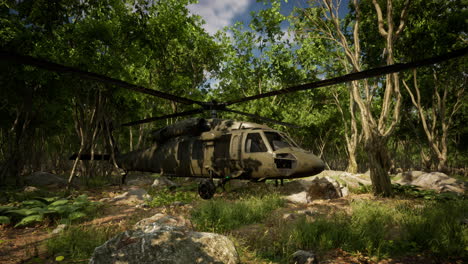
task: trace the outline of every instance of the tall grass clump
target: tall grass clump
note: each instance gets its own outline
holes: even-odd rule
[[[436,255],[443,257],[467,255],[468,239],[468,226],[462,222],[468,218],[468,202],[463,200],[455,201],[442,203],[432,202],[428,203],[423,207],[412,209],[412,212],[408,212],[402,222],[404,233],[402,233],[402,240],[410,243],[404,244],[406,250],[417,252],[425,250],[429,250]]]
[[[284,206],[285,201],[276,194],[270,194],[262,197],[247,197],[237,201],[215,200],[206,201],[193,210],[192,215],[192,221],[198,229],[202,231],[219,232],[223,232],[234,229],[243,225],[261,222],[263,220],[274,210],[280,207]]]
[[[255,243],[257,247],[262,247],[268,244],[267,250],[262,253],[271,260],[286,262],[293,252],[300,249],[318,252],[325,252],[331,249],[340,248],[349,252],[362,253],[378,259],[419,253],[431,255],[438,258],[462,258],[467,257],[468,237],[468,226],[462,222],[468,217],[468,204],[466,200],[440,202],[436,201],[425,201],[418,205],[407,202],[392,204],[386,204],[379,202],[353,202],[351,214],[340,213],[318,216],[312,219],[303,217],[285,227],[283,226],[277,243],[272,243],[259,238]],[[267,236],[265,240],[272,240]]]
[[[95,248],[101,245],[120,231],[114,227],[95,227],[75,226],[71,226],[58,235],[53,237],[47,241],[46,245],[48,253],[52,255],[61,256],[65,257],[66,260],[74,260],[89,259],[94,251]]]

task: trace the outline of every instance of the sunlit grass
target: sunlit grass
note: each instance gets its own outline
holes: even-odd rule
[[[192,213],[192,220],[198,230],[214,232],[221,232],[233,229],[244,225],[261,222],[263,220],[274,210],[280,207],[284,206],[285,202],[278,194],[271,194],[259,197],[250,196],[245,198],[234,201],[213,199],[200,204]]]

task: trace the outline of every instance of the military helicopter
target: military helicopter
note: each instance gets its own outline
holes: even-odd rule
[[[176,117],[187,116],[211,110],[212,119],[190,118],[158,130],[151,135],[155,143],[152,147],[123,154],[117,153],[115,159],[118,166],[126,172],[131,171],[155,172],[167,176],[205,178],[199,183],[198,192],[203,199],[210,199],[217,189],[212,179],[220,177],[222,184],[232,179],[263,181],[269,179],[290,179],[316,175],[324,170],[324,162],[312,153],[301,148],[286,134],[263,125],[250,122],[217,119],[217,112],[231,112],[272,123],[288,126],[299,127],[295,125],[227,108],[231,105],[257,99],[338,84],[392,73],[418,67],[437,63],[467,54],[468,47],[439,56],[414,62],[396,64],[353,73],[333,78],[296,86],[221,103],[216,101],[202,102],[139,86],[98,74],[85,71],[32,57],[4,51],[0,51],[0,60],[29,65],[56,72],[76,74],[84,78],[109,84],[188,105],[198,105],[199,107],[192,110],[126,123],[119,126],[131,126]],[[90,160],[90,154],[74,155],[70,158],[75,159]],[[109,159],[111,155],[94,155],[94,159]]]

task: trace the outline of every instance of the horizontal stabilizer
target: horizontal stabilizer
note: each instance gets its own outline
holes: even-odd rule
[[[108,160],[110,159],[110,155],[108,154],[94,154],[92,159],[91,155],[92,156],[91,154],[81,154],[79,157],[80,160]],[[74,160],[79,156],[76,153],[69,157],[70,160]]]

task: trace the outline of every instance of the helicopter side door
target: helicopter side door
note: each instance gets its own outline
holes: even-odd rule
[[[221,177],[224,177],[230,174],[231,170],[230,146],[232,134],[224,134],[218,138],[214,142],[214,150],[212,159],[213,161],[213,168],[216,174]]]
[[[242,153],[242,133],[240,132],[233,132],[232,135],[230,147],[230,172],[232,177],[237,177],[241,175],[244,171],[242,167],[241,161]]]
[[[199,139],[195,139],[192,141],[191,150],[191,171],[193,176],[203,176],[205,172],[206,175],[207,174],[205,170],[204,169],[204,161],[205,149],[204,142]]]
[[[272,152],[269,148],[264,137],[260,131],[252,131],[243,133],[242,148],[242,166],[244,170],[250,177],[260,179],[268,178],[267,177],[272,174],[270,170],[275,167]]]

